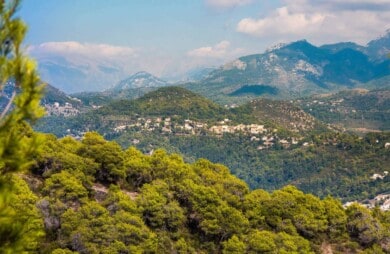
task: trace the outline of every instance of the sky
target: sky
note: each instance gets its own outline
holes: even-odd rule
[[[241,56],[262,52],[275,44],[305,39],[315,45],[319,45],[351,40],[362,45],[384,33],[390,26],[390,0],[108,0],[23,0],[19,15],[30,27],[25,41],[28,53],[37,59],[39,64],[41,59],[60,57],[86,65],[98,62],[114,68],[120,68],[129,75],[138,71],[147,71],[157,76],[175,78],[194,68],[218,66]]]

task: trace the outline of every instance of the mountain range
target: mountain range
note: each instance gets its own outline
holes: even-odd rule
[[[146,72],[139,72],[121,81],[117,84],[106,91],[108,91],[119,92],[128,89],[144,88],[151,87],[160,87],[168,85],[168,82],[167,82],[156,77]]]
[[[258,96],[263,96],[287,99],[352,88],[363,87],[369,82],[377,87],[374,83],[381,84],[380,80],[390,75],[390,60],[388,56],[390,49],[390,30],[386,35],[370,42],[365,47],[352,43],[340,43],[316,47],[305,40],[279,45],[261,54],[250,55],[242,57],[224,65],[212,72],[204,79],[199,82],[189,83],[185,85],[188,89],[202,94],[220,103],[247,101]]]
[[[218,68],[198,68],[188,72],[184,82],[175,84],[204,95],[222,104],[237,103],[248,101],[256,97],[261,96],[283,99],[294,98],[320,93],[326,93],[345,89],[370,86],[376,88],[389,85],[386,81],[390,74],[390,29],[384,35],[369,42],[365,47],[352,42],[344,42],[319,46],[312,45],[306,39],[286,44],[280,44],[271,48],[260,54],[244,56],[225,64]],[[101,95],[106,95],[122,97],[138,97],[143,94],[142,89],[149,91],[156,87],[164,86],[169,83],[146,72],[139,72],[118,82],[119,72],[115,66],[110,67],[109,62],[104,66],[91,66],[83,62],[77,63],[72,63],[62,58],[40,59],[39,67],[43,79],[66,92],[103,91]],[[91,71],[97,75],[88,75]],[[110,89],[107,83],[111,83]]]
[[[365,47],[352,43],[340,43],[317,47],[304,40],[277,46],[261,54],[245,56],[224,65],[217,69],[198,70],[200,79],[170,87],[168,83],[146,72],[137,73],[101,92],[72,94],[80,100],[85,110],[75,116],[58,114],[43,119],[35,129],[60,136],[71,135],[80,138],[86,131],[97,131],[110,140],[114,140],[126,147],[134,145],[144,153],[151,153],[160,146],[168,151],[181,154],[188,162],[203,158],[228,165],[234,174],[243,179],[253,188],[264,188],[270,191],[290,183],[305,191],[323,197],[330,194],[346,200],[371,198],[388,190],[388,177],[378,180],[370,177],[386,172],[388,168],[388,153],[389,99],[390,61],[387,56],[390,37],[388,33],[384,36],[372,41]],[[67,95],[49,88],[48,104]],[[348,131],[360,133],[371,132],[362,138]]]
[[[149,92],[162,87],[170,85],[171,84],[149,73],[145,72],[139,72],[132,75],[125,79],[120,81],[108,89],[101,92],[86,92],[74,93],[73,96],[78,98],[83,101],[84,104],[88,106],[97,105],[103,105],[108,103],[111,101],[121,99],[132,99],[137,98]]]

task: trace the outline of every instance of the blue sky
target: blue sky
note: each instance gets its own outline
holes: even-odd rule
[[[57,56],[63,57],[71,62],[82,61],[104,62],[105,65],[122,66],[124,75],[146,70],[158,76],[178,76],[193,68],[219,65],[243,55],[263,52],[267,48],[278,43],[306,39],[316,45],[344,41],[353,41],[363,45],[386,31],[390,26],[390,0],[108,0],[23,0],[19,15],[29,24],[29,31],[26,40],[30,54],[39,60]]]
[[[29,25],[30,29],[27,40],[28,44],[37,44],[52,41],[75,41],[93,43],[102,43],[120,46],[139,47],[153,47],[176,51],[189,49],[226,40],[231,40],[237,43],[248,43],[246,36],[236,32],[236,24],[244,17],[265,14],[278,6],[278,1],[260,1],[247,4],[227,6],[221,5],[213,5],[207,1],[187,0],[178,0],[174,1],[166,0],[155,1],[151,0],[65,0],[24,0],[20,14]],[[258,40],[252,40],[253,45]]]

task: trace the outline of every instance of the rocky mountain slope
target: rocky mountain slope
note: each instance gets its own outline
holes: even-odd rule
[[[317,47],[304,40],[286,44],[279,45],[263,53],[241,57],[227,64],[212,72],[203,81],[184,84],[188,89],[198,92],[221,103],[238,102],[247,101],[258,96],[263,96],[277,98],[285,98],[300,97],[308,95],[358,87],[390,75],[390,61],[388,57],[390,41],[390,32],[384,36],[372,41],[365,47],[352,43],[339,43]]]
[[[139,72],[121,81],[106,91],[115,92],[119,92],[128,89],[144,88],[151,87],[158,87],[167,86],[168,82],[162,80],[156,77],[149,73],[145,72]]]
[[[138,98],[147,93],[155,90],[161,87],[169,85],[169,83],[156,77],[149,73],[145,72],[139,72],[133,75],[132,75],[127,78],[120,81],[117,84],[106,90],[101,92],[86,92],[76,93],[72,95],[78,98],[83,101],[84,105],[95,106],[100,106],[116,100],[123,99],[133,99]]]

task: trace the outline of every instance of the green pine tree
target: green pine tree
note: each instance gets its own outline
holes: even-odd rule
[[[43,88],[43,85],[39,85],[40,80],[35,68],[35,63],[23,54],[22,44],[27,28],[25,24],[18,18],[14,16],[20,4],[20,0],[12,0],[10,1],[0,0],[0,89],[1,99],[5,99],[3,91],[6,85],[12,84],[13,88],[13,93],[4,107],[0,111],[0,253],[14,253],[28,250],[28,246],[34,236],[26,235],[26,229],[27,225],[23,223],[15,223],[16,219],[21,216],[15,208],[10,205],[14,191],[11,179],[13,173],[19,172],[27,167],[31,163],[30,156],[37,146],[38,140],[28,123],[33,121],[42,116],[44,112],[39,103]],[[41,235],[35,231],[31,233],[37,236]]]

